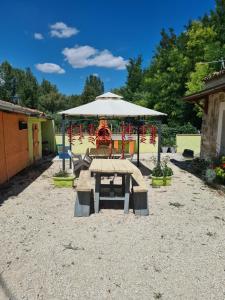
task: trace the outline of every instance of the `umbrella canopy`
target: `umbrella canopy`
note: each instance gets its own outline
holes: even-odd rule
[[[161,116],[166,114],[160,112],[143,107],[129,102],[124,100],[121,96],[108,92],[97,97],[96,97],[95,101],[73,108],[60,112],[58,113],[70,116],[89,116],[112,117],[136,117],[143,116],[141,117],[148,116]]]

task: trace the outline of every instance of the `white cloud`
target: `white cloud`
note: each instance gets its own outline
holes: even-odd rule
[[[40,63],[35,65],[36,69],[44,73],[49,73],[64,74],[65,72],[65,70],[58,65],[53,63]]]
[[[76,46],[72,48],[65,48],[62,52],[64,55],[66,60],[71,64],[73,68],[82,68],[90,66],[96,66],[100,67],[113,68],[118,70],[122,70],[125,69],[128,62],[127,60],[120,56],[115,56],[108,50],[99,51],[99,50],[87,45],[85,46]]]
[[[96,77],[99,77],[99,75],[100,74],[96,73],[91,74]]]
[[[44,39],[44,36],[40,33],[34,33],[34,38],[38,40],[40,40]]]
[[[57,22],[54,24],[50,25],[51,30],[50,33],[52,37],[64,38],[68,38],[74,35],[78,34],[79,30],[78,29],[74,27],[70,27],[65,24],[66,23],[61,22]]]

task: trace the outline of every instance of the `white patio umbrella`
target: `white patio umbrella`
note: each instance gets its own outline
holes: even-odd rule
[[[108,92],[99,96],[93,101],[89,103],[73,108],[63,111],[59,112],[62,116],[62,120],[63,120],[62,124],[63,142],[63,149],[65,149],[65,123],[64,121],[66,116],[95,117],[117,118],[134,117],[132,118],[139,117],[156,117],[165,116],[166,114],[153,110],[140,106],[124,100],[121,96]],[[138,166],[139,164],[139,130],[138,132]],[[159,149],[158,150],[158,161],[160,161],[160,144],[158,140]],[[65,170],[65,159],[63,159],[63,170]],[[158,136],[159,138],[159,131]]]
[[[96,97],[95,101],[73,108],[61,112],[58,114],[63,114],[69,116],[84,116],[89,117],[87,116],[108,117],[134,117],[157,116],[162,116],[166,114],[160,112],[143,107],[124,100],[121,96],[108,92],[97,97]]]

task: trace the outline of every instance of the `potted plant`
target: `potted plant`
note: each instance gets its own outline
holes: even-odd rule
[[[161,145],[162,153],[167,153],[169,148],[169,139],[164,137],[163,139],[162,137]]]
[[[166,162],[162,169],[163,173],[163,185],[168,186],[170,186],[171,185],[173,172],[171,168],[167,166],[167,164]]]
[[[173,172],[171,168],[169,167],[168,166],[169,157],[168,156],[164,158],[162,162],[162,166],[163,180],[163,184],[164,186],[168,186],[171,185],[172,178]]]
[[[54,185],[57,187],[73,187],[73,184],[75,177],[73,174],[70,174],[66,171],[61,170],[54,174],[53,179]]]
[[[169,143],[170,147],[169,145],[170,151],[172,153],[176,153],[176,147],[177,149],[176,142],[176,138],[175,137],[171,137],[169,141]]]
[[[158,187],[163,186],[164,182],[163,172],[160,164],[159,164],[155,166],[152,171],[152,177],[151,175],[152,181],[152,187]]]

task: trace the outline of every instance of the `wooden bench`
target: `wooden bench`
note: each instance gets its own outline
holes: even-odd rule
[[[132,176],[132,187],[133,195],[134,209],[135,215],[145,216],[149,215],[148,200],[148,189],[146,185],[145,181],[139,169],[135,167]]]
[[[90,215],[91,191],[92,192],[91,178],[91,174],[89,170],[81,170],[78,180],[76,190],[77,191],[75,203],[74,216],[77,217],[86,217]]]

